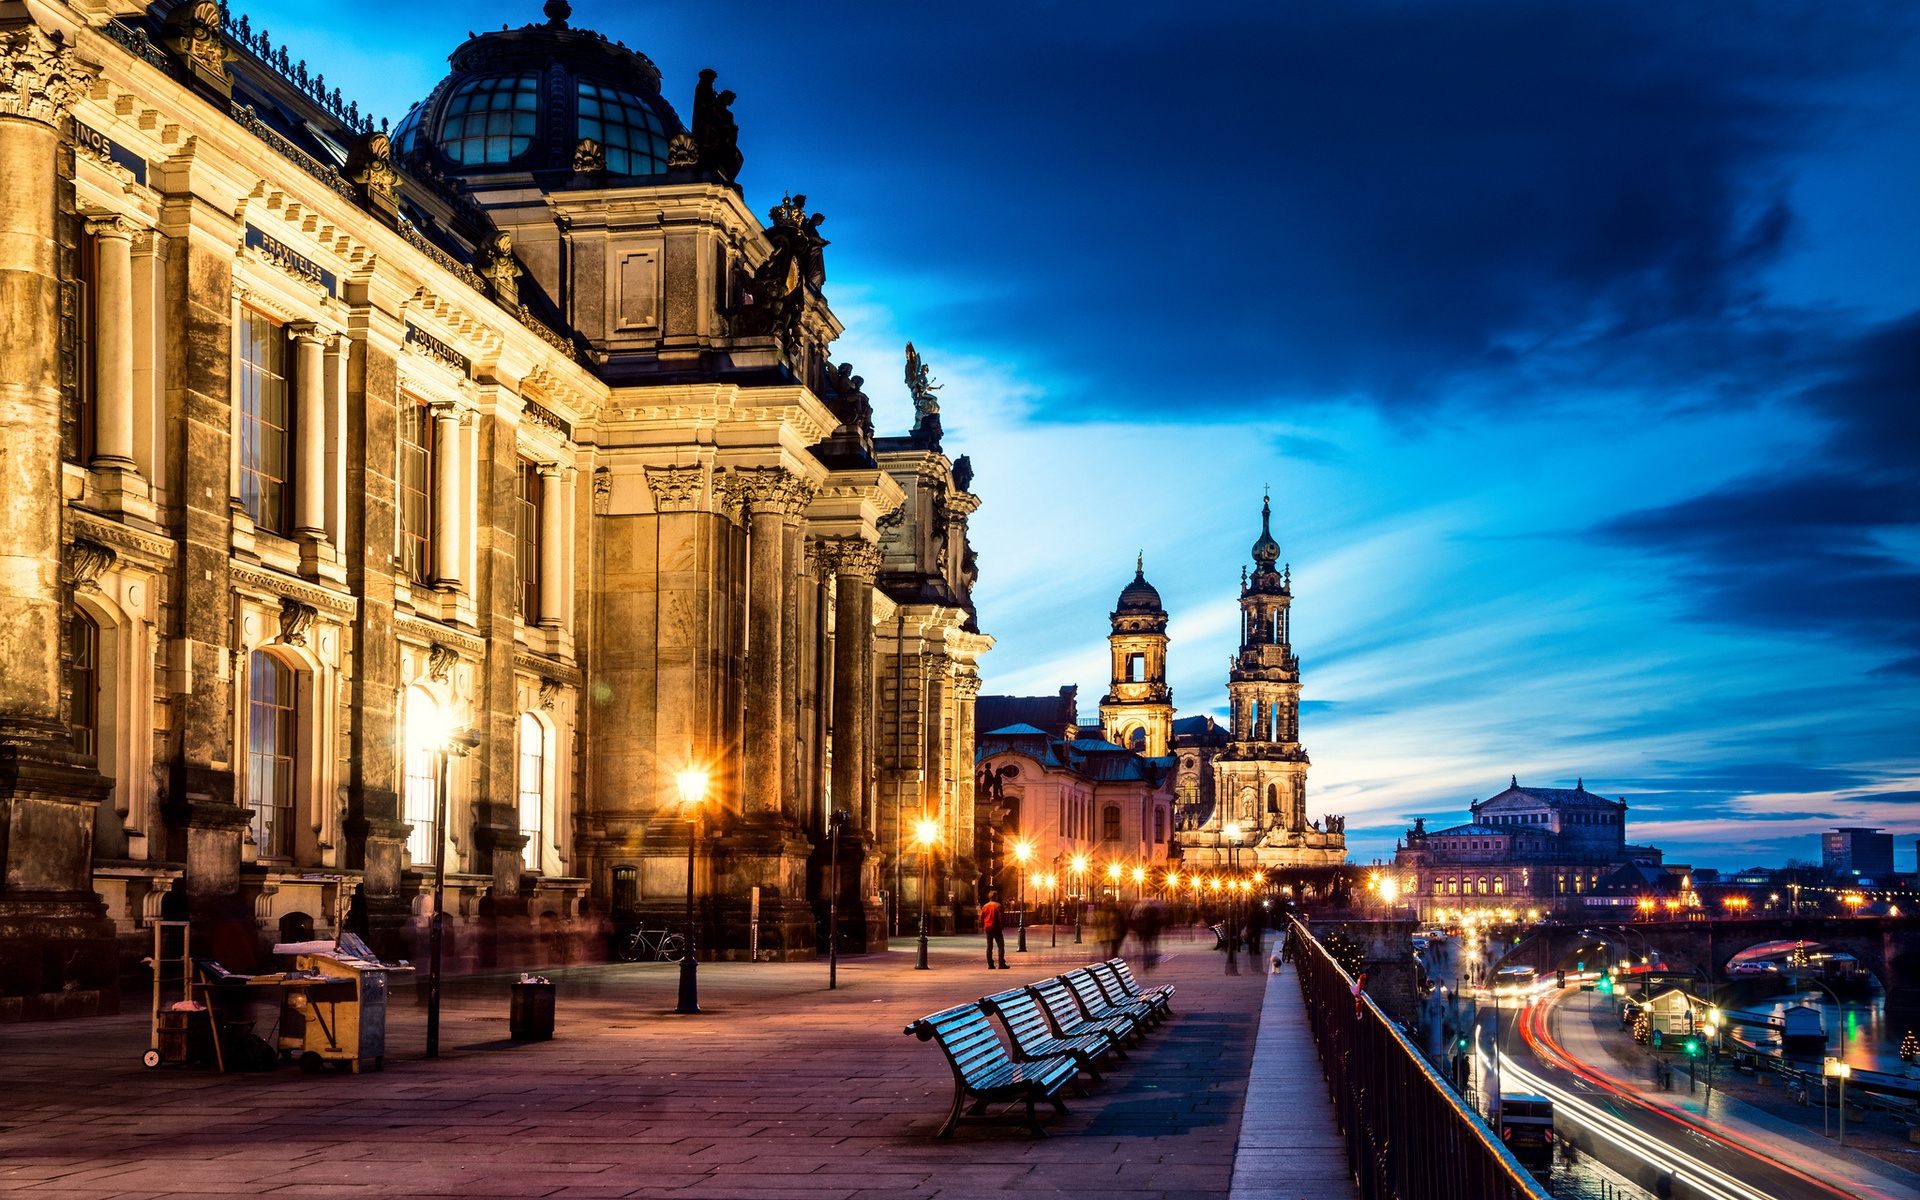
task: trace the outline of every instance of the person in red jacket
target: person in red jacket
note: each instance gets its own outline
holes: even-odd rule
[[[989,969],[996,969],[994,950],[997,944],[999,951],[998,969],[1007,969],[1005,944],[1003,930],[1004,921],[1003,910],[998,901],[998,892],[990,892],[987,902],[980,909],[980,923],[986,938],[987,962]]]

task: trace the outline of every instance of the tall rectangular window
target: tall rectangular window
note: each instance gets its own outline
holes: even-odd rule
[[[1118,841],[1121,836],[1121,809],[1116,806],[1109,806],[1104,810],[1103,819],[1103,839],[1109,841]]]
[[[432,864],[438,833],[437,815],[438,761],[439,747],[434,740],[438,723],[438,704],[420,688],[412,688],[406,695],[406,739],[403,814],[411,829],[407,845],[409,861],[418,868]]]
[[[292,535],[292,438],[294,397],[289,377],[287,339],[283,328],[261,315],[244,309],[239,325],[240,445],[238,481],[241,503],[259,529],[285,536]]]
[[[516,595],[518,610],[523,619],[530,624],[539,618],[539,572],[541,508],[541,481],[536,464],[521,458],[517,475],[516,510],[518,520],[516,542],[516,567],[519,586]]]
[[[94,234],[82,233],[78,249],[77,293],[78,339],[77,361],[79,410],[78,415],[78,462],[85,464],[94,458],[97,400],[96,377],[98,306],[98,239]]]
[[[98,711],[99,679],[99,626],[84,612],[76,609],[73,613],[70,628],[70,665],[72,692],[70,723],[75,753],[95,756],[98,751],[99,716]]]
[[[430,579],[433,570],[432,519],[432,498],[434,463],[434,424],[429,406],[403,395],[399,418],[398,496],[399,520],[399,554],[401,570],[415,583],[424,583]]]
[[[248,795],[253,814],[253,833],[261,857],[290,857],[292,850],[295,751],[297,734],[296,715],[295,672],[269,654],[255,650],[251,656],[248,739]]]
[[[544,727],[532,713],[523,713],[520,719],[519,743],[518,798],[520,832],[528,839],[523,851],[523,862],[529,871],[541,870],[541,845],[544,809]]]

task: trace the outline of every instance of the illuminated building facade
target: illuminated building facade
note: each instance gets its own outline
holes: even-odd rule
[[[1582,782],[1573,789],[1522,787],[1515,778],[1508,789],[1484,801],[1473,801],[1469,823],[1430,832],[1421,820],[1403,836],[1394,860],[1403,902],[1417,904],[1424,918],[1458,910],[1502,909],[1580,911],[1590,907],[1611,876],[1625,868],[1659,869],[1662,856],[1657,848],[1626,843],[1627,804],[1586,791]]]
[[[0,523],[0,855],[0,1020],[109,1010],[158,917],[192,919],[200,946],[244,969],[265,944],[355,928],[384,953],[419,958],[435,854],[445,853],[455,969],[595,957],[611,929],[678,921],[691,835],[707,952],[742,956],[757,895],[763,956],[813,954],[831,813],[842,812],[843,934],[851,948],[884,943],[903,811],[942,813],[954,877],[972,886],[972,707],[986,638],[973,622],[970,469],[944,452],[927,364],[908,353],[918,418],[907,436],[876,439],[859,377],[827,356],[842,327],[825,300],[822,219],[794,195],[760,218],[744,200],[730,96],[703,73],[684,122],[646,56],[569,22],[565,0],[548,0],[545,21],[476,36],[454,50],[450,75],[389,131],[220,4],[26,1],[0,22],[0,160],[13,226],[1,243],[0,439],[11,467]],[[436,805],[439,729],[473,730],[478,747],[451,762],[444,822]],[[683,821],[672,776],[691,767],[712,775],[699,822]]]

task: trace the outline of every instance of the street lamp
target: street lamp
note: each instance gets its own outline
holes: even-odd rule
[[[1084,883],[1084,879],[1090,865],[1090,859],[1084,855],[1074,855],[1070,861],[1070,880],[1077,878]],[[1082,933],[1080,917],[1080,905],[1076,903],[1075,910],[1074,933],[1074,944],[1082,944]]]
[[[423,744],[432,745],[438,757],[434,828],[435,835],[433,913],[431,926],[427,1026],[427,1058],[438,1058],[438,1045],[444,914],[445,851],[447,838],[446,822],[449,803],[449,764],[452,757],[463,757],[479,743],[472,731],[455,729],[450,716],[422,705],[410,731]]]
[[[704,801],[709,781],[705,771],[690,769],[676,773],[675,777],[688,827],[687,883],[685,913],[684,951],[680,966],[677,1013],[696,1014],[700,1012],[697,993],[697,957],[695,943],[695,855],[700,807]]]
[[[1144,867],[1137,866],[1132,869],[1132,876],[1136,886],[1136,903],[1144,900],[1144,894],[1143,890],[1147,872]]]
[[[929,948],[928,933],[927,895],[930,885],[930,855],[939,833],[938,823],[930,819],[920,819],[915,826],[915,839],[921,850],[920,914],[916,969],[929,970],[928,953]]]
[[[1049,923],[1050,931],[1050,945],[1054,947],[1058,946],[1057,931],[1057,880],[1055,874],[1049,873],[1040,877],[1038,882],[1047,888],[1049,897],[1050,919]]]
[[[1019,909],[1017,933],[1017,952],[1027,952],[1025,919],[1026,911],[1024,894],[1026,883],[1026,870],[1025,865],[1032,854],[1034,847],[1032,841],[1016,839],[1011,843],[1011,851],[1017,864],[1016,871],[1020,888],[1019,897]]]
[[[1119,889],[1124,869],[1118,861],[1109,864],[1107,873],[1109,881],[1115,890],[1115,901],[1119,900]]]

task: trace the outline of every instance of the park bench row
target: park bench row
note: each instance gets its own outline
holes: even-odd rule
[[[1036,1118],[1035,1103],[1048,1103],[1058,1114],[1068,1112],[1060,1094],[1069,1087],[1084,1096],[1078,1077],[1081,1071],[1100,1082],[1099,1062],[1109,1057],[1126,1058],[1125,1044],[1137,1044],[1149,1027],[1169,1016],[1173,985],[1141,988],[1124,959],[1116,958],[1033,984],[1004,991],[921,1018],[906,1027],[904,1034],[938,1042],[953,1072],[955,1089],[952,1107],[936,1138],[951,1137],[970,1095],[975,1100],[970,1116],[982,1116],[990,1103],[1025,1101],[1025,1121],[1034,1136],[1047,1136]],[[1003,1043],[988,1015],[998,1015],[1008,1037]]]

